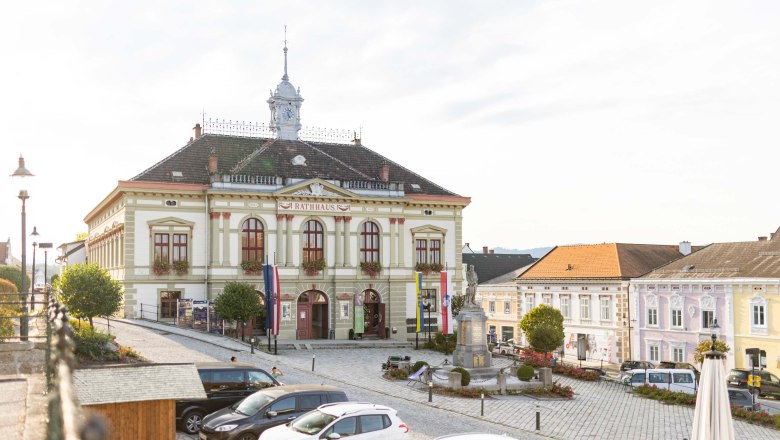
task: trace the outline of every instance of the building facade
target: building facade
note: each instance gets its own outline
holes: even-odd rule
[[[753,242],[715,243],[632,281],[632,301],[638,312],[637,338],[642,342],[635,347],[634,355],[645,360],[680,360],[692,363],[696,344],[712,336],[710,326],[715,318],[720,328],[714,331],[732,348],[726,358],[730,367],[749,368],[753,365],[745,350],[755,348],[766,351],[766,367],[775,374],[780,374],[780,322],[774,314],[780,305],[780,230],[771,235],[771,240],[764,236]]]
[[[285,47],[285,74],[268,101],[272,119],[267,127],[196,125],[192,141],[128,181],[120,181],[116,188],[87,215],[89,259],[109,269],[112,276],[124,284],[124,316],[139,317],[149,311],[163,319],[174,319],[176,299],[213,300],[229,280],[252,283],[263,300],[262,263],[277,264],[281,288],[281,339],[347,338],[353,331],[368,337],[414,338],[415,294],[413,271],[424,270],[423,293],[436,309],[430,321],[438,322],[440,283],[439,270],[453,270],[454,289],[461,289],[462,212],[470,200],[449,191],[362,145],[358,138],[350,142],[306,140],[300,122],[303,98],[287,77]],[[256,331],[265,331],[258,319]]]
[[[610,243],[593,245],[557,246],[517,278],[523,315],[542,303],[550,305],[560,310],[563,316],[565,338],[562,345],[562,356],[577,359],[579,345],[584,345],[587,360],[617,363],[630,359],[632,343],[630,335],[633,315],[628,299],[630,279],[682,256],[678,246],[663,245]]]

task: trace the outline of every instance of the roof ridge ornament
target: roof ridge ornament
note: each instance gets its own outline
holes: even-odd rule
[[[284,28],[284,45],[283,49],[284,55],[284,74],[282,78],[283,81],[288,81],[289,77],[288,78],[287,67],[287,55],[288,51],[287,44],[287,25],[285,25]]]

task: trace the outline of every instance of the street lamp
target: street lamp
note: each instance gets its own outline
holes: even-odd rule
[[[47,304],[48,302],[48,295],[50,291],[50,287],[48,281],[48,250],[53,248],[53,244],[49,242],[47,243],[39,243],[38,247],[41,249],[44,249],[45,262],[44,271],[44,292],[45,296],[44,299]]]
[[[20,319],[20,341],[28,341],[27,300],[27,294],[26,265],[26,201],[29,197],[28,191],[20,188],[18,198],[22,201],[21,218],[21,265],[22,269],[21,280],[21,290],[20,294],[21,300],[21,310],[24,314]],[[20,155],[18,163],[18,167],[11,177],[18,177],[22,179],[26,177],[32,177],[33,175],[30,171],[26,169],[23,157]]]
[[[32,244],[33,248],[32,273],[32,277],[31,282],[32,286],[31,291],[31,300],[32,308],[34,311],[35,305],[35,291],[36,269],[36,252],[37,242],[34,241]],[[34,239],[40,235],[37,231],[37,227],[35,225],[33,231],[30,235]]]

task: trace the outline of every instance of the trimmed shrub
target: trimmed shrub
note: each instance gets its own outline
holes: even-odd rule
[[[118,359],[118,355],[107,346],[113,342],[114,336],[94,330],[94,328],[88,325],[84,325],[79,328],[73,328],[73,337],[75,345],[75,353],[79,358],[93,360],[114,360]]]
[[[412,374],[413,373],[415,373],[424,365],[429,365],[427,362],[423,361],[418,361],[414,363],[411,369]]]
[[[445,336],[442,332],[437,332],[430,343],[426,341],[424,345],[425,348],[439,352],[445,352]],[[457,337],[457,332],[452,333],[454,334],[447,335],[447,353],[453,353],[456,347]]]
[[[528,382],[534,375],[534,368],[529,365],[523,365],[518,368],[517,373],[517,378],[522,381]]]
[[[461,375],[461,386],[468,386],[470,382],[470,373],[465,369],[461,367],[457,367],[452,370],[454,372],[459,372]]]
[[[393,380],[407,380],[408,378],[407,374],[402,370],[400,369],[395,368],[388,370],[385,374],[385,378]]]

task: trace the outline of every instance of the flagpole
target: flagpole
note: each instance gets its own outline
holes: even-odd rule
[[[271,270],[264,270],[264,283],[267,291],[266,294],[266,326],[268,350],[270,353],[271,349],[271,337],[272,315],[269,320],[268,312],[273,310],[268,303],[272,299],[272,295],[270,291],[270,287],[272,287],[272,281],[269,283],[265,278],[271,276]],[[268,256],[266,253],[265,257],[266,269],[268,269]],[[269,327],[269,321],[271,324]]]
[[[275,303],[280,302],[281,298],[281,288],[280,283],[276,283],[276,289],[279,291],[274,293],[275,297],[274,312],[274,317],[275,317],[273,325],[274,327],[274,355],[278,355],[277,349],[278,347],[278,337],[277,324],[280,328],[280,321],[278,325],[276,322],[282,318],[277,312],[276,308],[281,306]],[[276,257],[276,252],[274,252],[274,275],[275,279],[277,278]]]
[[[443,331],[445,340],[444,351],[445,356],[449,355],[448,354],[448,339],[449,327],[453,323],[449,322],[450,312],[450,304],[445,299],[445,303],[447,306],[446,310],[442,311],[447,314],[446,318],[448,327],[445,331]],[[445,259],[445,272],[448,272],[448,267]],[[447,295],[450,295],[449,291],[447,291]],[[442,321],[444,321],[445,317],[442,317]]]

